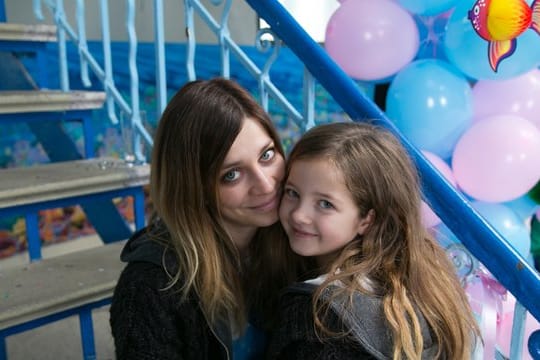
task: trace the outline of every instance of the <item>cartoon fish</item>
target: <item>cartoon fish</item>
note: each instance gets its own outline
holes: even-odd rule
[[[496,72],[501,61],[514,53],[516,48],[516,38],[530,27],[540,35],[540,0],[534,0],[530,7],[524,0],[477,0],[468,13],[468,18],[477,34],[488,42],[488,57],[491,68]]]

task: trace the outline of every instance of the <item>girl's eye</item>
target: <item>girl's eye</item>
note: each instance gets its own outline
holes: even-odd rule
[[[298,193],[294,190],[289,188],[286,188],[285,191],[284,190],[286,196],[290,198],[297,198],[299,197]]]
[[[274,158],[275,154],[275,149],[273,148],[269,148],[271,149],[266,150],[261,157],[261,160],[266,161],[268,161]]]
[[[224,182],[233,182],[239,178],[240,176],[240,171],[235,169],[234,169],[225,173],[225,174],[222,178]]]
[[[326,200],[320,200],[319,202],[319,206],[324,209],[332,209],[334,208],[333,204]]]

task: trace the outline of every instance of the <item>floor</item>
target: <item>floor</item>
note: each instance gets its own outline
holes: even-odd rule
[[[82,359],[82,353],[78,317],[75,316],[6,338],[8,360],[61,360]],[[105,360],[114,359],[114,345],[110,330],[108,306],[94,310],[93,315],[95,340],[96,348],[96,359]],[[51,245],[43,248],[43,257],[50,257],[81,249],[87,248],[101,244],[101,240],[96,236],[90,236],[59,244]],[[1,261],[0,266],[7,266],[18,263],[24,263],[28,261],[26,255],[20,255]]]

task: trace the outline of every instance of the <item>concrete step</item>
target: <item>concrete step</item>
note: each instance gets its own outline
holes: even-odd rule
[[[61,112],[73,110],[85,110],[98,109],[102,107],[105,100],[105,93],[94,91],[72,91],[66,92],[55,90],[19,90],[17,91],[0,91],[0,115],[5,114],[31,113],[34,112]]]
[[[35,25],[28,24],[6,23],[0,23],[0,40],[9,41],[20,41],[43,42],[54,42],[57,40],[56,31],[56,26],[43,24],[33,24]]]
[[[149,184],[150,168],[149,164],[127,166],[124,161],[116,158],[96,158],[90,159],[53,163],[28,167],[0,169],[0,209],[24,205],[47,202],[47,201],[71,198],[144,185]]]
[[[119,275],[124,266],[120,259],[120,253],[126,241],[121,241],[42,260],[33,263],[4,268],[0,269],[0,287],[2,294],[0,301],[0,330],[2,330],[94,302],[111,298]]]

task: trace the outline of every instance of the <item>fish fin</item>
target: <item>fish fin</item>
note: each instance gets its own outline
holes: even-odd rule
[[[501,61],[507,58],[512,55],[515,51],[517,42],[515,38],[511,40],[491,41],[488,44],[488,57],[490,65],[493,71],[496,72]]]
[[[534,30],[540,35],[540,1],[536,0],[534,0],[532,4],[531,5],[532,15],[532,19],[530,27]]]

